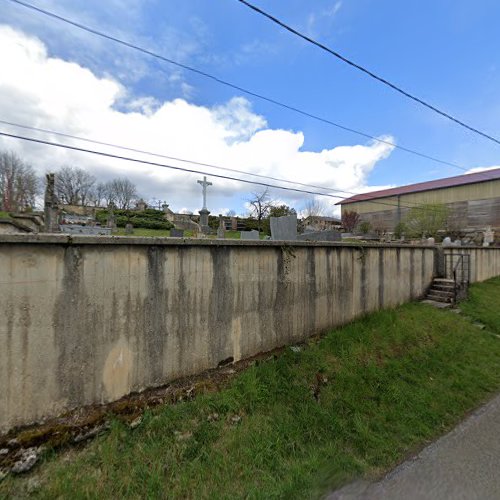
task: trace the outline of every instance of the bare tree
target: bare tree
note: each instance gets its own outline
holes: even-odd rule
[[[3,210],[10,211],[15,211],[35,204],[35,199],[40,187],[39,181],[32,167],[24,162],[13,152],[0,152],[0,205]]]
[[[257,221],[258,230],[262,232],[262,221],[268,216],[270,211],[274,204],[270,196],[268,188],[265,189],[265,190],[259,193],[252,193],[253,198],[247,201],[250,205],[250,211],[252,215]]]
[[[57,196],[61,202],[71,205],[85,205],[90,201],[92,190],[96,182],[96,178],[85,170],[78,167],[69,166],[65,166],[56,171],[56,192]]]
[[[108,187],[106,183],[101,182],[94,185],[89,194],[89,202],[93,203],[95,207],[102,207],[105,203],[107,207],[107,197]]]
[[[304,218],[316,216],[322,216],[325,214],[326,210],[325,206],[322,202],[315,198],[312,198],[306,202],[303,212]]]
[[[107,195],[108,199],[117,205],[118,208],[123,209],[127,209],[131,208],[133,202],[139,198],[136,187],[131,181],[126,178],[118,178],[107,183],[108,190]]]

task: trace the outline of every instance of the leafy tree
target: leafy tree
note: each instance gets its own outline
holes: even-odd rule
[[[295,209],[290,207],[285,204],[281,204],[283,205],[272,205],[269,211],[269,217],[280,217],[292,215],[296,215],[296,211]]]
[[[280,217],[292,215],[296,215],[296,210],[284,204],[281,205],[274,205],[270,207],[268,215],[262,222],[262,229],[266,234],[270,234],[270,217]]]
[[[3,211],[15,211],[34,206],[36,196],[39,192],[40,184],[38,179],[32,167],[24,162],[14,152],[0,152],[0,206]]]
[[[424,204],[413,208],[409,211],[403,222],[409,237],[417,238],[418,237],[427,237],[436,236],[438,231],[446,228],[449,215],[449,210],[446,205],[438,204]]]
[[[342,213],[342,225],[345,231],[348,232],[352,232],[358,224],[360,216],[359,215],[356,211],[347,211],[347,210]]]

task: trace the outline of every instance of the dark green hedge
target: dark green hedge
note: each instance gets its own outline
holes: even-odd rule
[[[173,224],[164,218],[164,214],[162,210],[148,209],[142,211],[124,210],[114,209],[115,220],[117,227],[125,227],[126,223],[131,223],[136,228],[155,229],[170,230],[173,226]],[[107,223],[109,211],[105,210],[96,212],[96,218],[103,226]]]

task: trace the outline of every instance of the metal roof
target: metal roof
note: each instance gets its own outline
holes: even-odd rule
[[[371,200],[376,199],[395,196],[412,193],[453,187],[475,183],[485,182],[500,179],[500,168],[468,174],[418,183],[404,186],[365,193],[356,195],[341,201],[336,204],[339,205]]]

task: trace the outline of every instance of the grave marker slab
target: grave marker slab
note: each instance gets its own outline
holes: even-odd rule
[[[272,240],[297,241],[297,215],[289,215],[289,216],[277,217],[270,217],[271,237]]]

